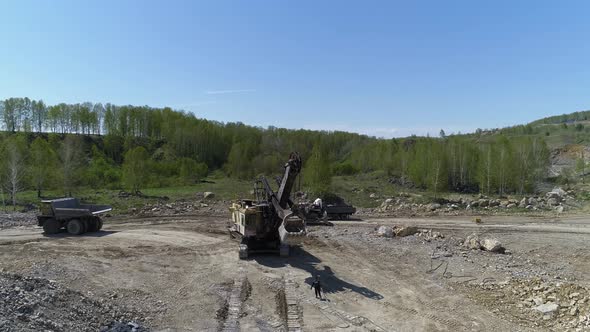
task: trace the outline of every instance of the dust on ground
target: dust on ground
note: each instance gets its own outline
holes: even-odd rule
[[[287,258],[262,254],[243,261],[238,260],[237,245],[226,233],[227,216],[194,212],[186,215],[131,216],[107,218],[102,232],[72,236],[63,233],[46,237],[36,225],[0,230],[0,290],[28,300],[38,292],[52,292],[38,297],[24,310],[5,302],[3,309],[4,328],[21,331],[37,331],[36,316],[55,324],[44,328],[53,331],[112,329],[186,331],[254,330],[265,331],[325,330],[331,331],[490,331],[589,330],[590,249],[586,247],[590,236],[590,227],[584,218],[485,217],[479,225],[467,217],[411,218],[367,217],[363,220],[336,222],[331,226],[310,226],[308,239]],[[509,253],[503,254],[465,248],[463,241],[472,233],[500,240]],[[410,224],[426,231],[409,236],[388,238],[377,235],[378,227]],[[321,300],[314,297],[310,284],[317,275],[321,277],[325,298]],[[20,280],[35,284],[30,295]],[[63,315],[65,311],[78,307],[80,315]],[[106,312],[90,320],[84,312]]]

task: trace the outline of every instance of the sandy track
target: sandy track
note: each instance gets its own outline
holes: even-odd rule
[[[574,218],[563,220],[501,218],[485,220],[483,225],[476,225],[466,218],[416,219],[372,219],[361,222],[337,222],[334,227],[311,227],[311,238],[288,259],[270,255],[258,256],[246,261],[238,261],[236,244],[225,233],[225,218],[210,216],[175,216],[150,218],[129,218],[107,223],[103,232],[83,237],[73,237],[63,234],[45,237],[38,228],[9,229],[0,231],[0,268],[8,271],[53,279],[74,289],[91,293],[97,297],[116,297],[116,301],[142,308],[148,315],[146,324],[156,329],[169,329],[181,331],[216,331],[227,324],[228,317],[236,317],[242,330],[278,331],[299,326],[305,331],[461,331],[528,330],[470,300],[439,275],[424,273],[428,268],[431,247],[392,242],[378,248],[355,237],[337,235],[341,232],[365,234],[380,224],[411,224],[461,235],[476,231],[501,235],[511,251],[524,252],[559,244],[565,246],[564,250],[578,246],[590,238],[590,228],[583,219]],[[326,292],[326,301],[315,300],[310,284],[315,275],[320,275]],[[231,298],[236,299],[235,284],[245,289],[240,295],[242,305],[238,316],[231,316]],[[588,271],[589,260],[579,259],[571,264],[572,273]],[[284,299],[290,301],[291,314],[281,312],[282,297],[276,294],[284,294]],[[560,256],[561,251],[555,251],[551,255]]]

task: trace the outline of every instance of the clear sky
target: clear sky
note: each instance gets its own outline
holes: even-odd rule
[[[590,1],[281,1],[277,0],[207,1],[116,1],[0,0],[0,98],[18,96],[44,100],[48,103],[86,101],[171,107],[192,112],[199,117],[227,122],[240,121],[251,125],[351,131],[386,137],[431,133],[437,135],[442,127],[447,133],[525,123],[541,117],[588,109],[590,104]]]

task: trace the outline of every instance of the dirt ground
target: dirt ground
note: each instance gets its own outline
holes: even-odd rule
[[[578,287],[583,293],[590,284],[590,225],[584,217],[554,219],[501,217],[487,218],[479,225],[464,217],[445,217],[421,219],[374,218],[337,222],[330,226],[310,226],[308,239],[287,258],[270,255],[259,255],[243,261],[238,260],[237,243],[226,234],[227,217],[206,215],[108,218],[102,232],[80,236],[57,235],[45,236],[37,226],[25,226],[0,230],[0,271],[50,280],[94,299],[107,299],[114,304],[132,307],[141,312],[138,321],[155,331],[298,331],[491,331],[590,330],[586,324],[588,303],[579,300],[574,316],[563,310],[550,317],[536,314],[531,307],[523,304],[526,283],[555,287]],[[375,229],[382,225],[411,225],[440,232],[445,238],[428,240],[420,236],[385,238],[376,236]],[[510,251],[507,255],[463,248],[460,243],[471,232],[495,237]],[[310,285],[317,274],[321,277],[325,300],[316,299]]]

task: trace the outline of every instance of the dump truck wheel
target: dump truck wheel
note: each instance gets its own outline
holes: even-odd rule
[[[84,233],[85,229],[84,225],[80,220],[74,219],[69,221],[66,227],[69,234],[76,235],[80,235],[80,234]]]
[[[97,218],[97,231],[100,231],[102,229],[103,225],[103,221],[99,218]]]
[[[88,220],[87,223],[88,226],[87,229],[88,232],[97,232],[98,230],[98,220],[95,218]]]
[[[60,223],[56,220],[52,218],[45,220],[43,224],[43,229],[45,234],[54,234],[58,233],[61,227]]]

